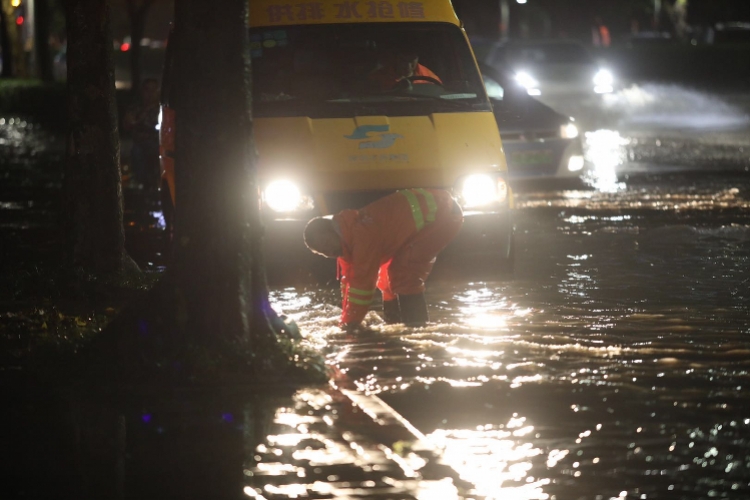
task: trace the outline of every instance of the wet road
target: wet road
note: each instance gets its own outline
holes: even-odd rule
[[[438,497],[391,489],[392,498],[436,498],[477,497],[503,499],[750,498],[750,261],[750,140],[746,130],[713,125],[690,130],[662,125],[658,131],[641,128],[618,132],[604,128],[587,134],[587,155],[598,167],[585,190],[549,185],[520,185],[517,201],[517,258],[513,280],[497,281],[478,264],[461,273],[445,272],[429,285],[432,324],[420,329],[383,325],[376,313],[368,317],[374,334],[348,338],[338,333],[335,290],[275,290],[275,303],[299,322],[309,342],[328,352],[330,363],[342,371],[360,392],[377,395],[421,431],[431,444],[443,450],[443,458],[470,486],[464,491],[444,487]],[[267,498],[293,498],[289,491],[324,498],[310,483],[275,470],[280,476],[263,476],[262,485],[277,478],[298,488],[263,491]],[[383,482],[365,487],[372,495]],[[298,432],[295,425],[280,426],[290,433]]]
[[[458,273],[443,269],[430,284],[431,325],[418,329],[384,325],[374,312],[367,318],[374,333],[352,337],[337,330],[337,292],[329,288],[274,288],[272,301],[300,324],[306,341],[325,352],[331,365],[342,375],[338,382],[362,395],[377,395],[424,435],[420,445],[433,450],[457,473],[426,471],[422,459],[391,436],[388,448],[373,440],[372,424],[351,417],[351,402],[323,389],[301,391],[271,412],[273,422],[255,430],[260,442],[245,457],[246,498],[395,498],[598,499],[643,498],[750,498],[750,211],[750,144],[746,116],[734,108],[728,123],[696,121],[692,128],[673,115],[653,115],[620,113],[587,136],[587,157],[597,167],[586,188],[526,184],[517,190],[517,253],[514,279],[499,281],[477,264]],[[129,240],[146,246],[159,226],[159,210],[129,211]],[[13,225],[15,210],[29,206],[20,187],[4,206],[4,230],[21,231]],[[134,415],[128,433],[137,436],[154,423],[150,414]],[[152,243],[140,263],[148,268],[159,268],[158,243]],[[38,176],[37,187],[50,182],[43,171]],[[222,413],[222,426],[233,420]],[[164,428],[153,434],[157,443]]]
[[[422,330],[380,325],[378,317],[371,317],[376,334],[359,338],[339,338],[334,327],[336,308],[319,304],[336,299],[319,291],[279,291],[274,295],[280,306],[297,320],[312,341],[331,350],[330,361],[346,372],[360,390],[377,394],[445,451],[448,462],[475,487],[474,493],[492,498],[748,498],[750,494],[750,390],[750,176],[743,172],[711,174],[692,172],[641,176],[623,182],[615,192],[583,191],[528,192],[521,195],[517,217],[518,251],[514,280],[503,283],[479,276],[471,281],[453,279],[432,283],[428,293],[433,323]]]

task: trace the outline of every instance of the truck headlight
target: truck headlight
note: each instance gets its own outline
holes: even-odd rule
[[[287,180],[278,180],[272,182],[267,185],[263,192],[263,201],[269,208],[277,212],[286,213],[313,209],[313,202],[311,197],[304,194],[295,182]]]
[[[494,174],[472,174],[460,180],[457,189],[460,203],[465,208],[475,208],[505,202],[508,197],[508,187],[505,179],[498,175]]]

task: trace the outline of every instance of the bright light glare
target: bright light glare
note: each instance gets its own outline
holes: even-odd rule
[[[162,122],[163,116],[163,111],[161,107],[160,107],[158,116],[157,120],[157,124],[155,125],[155,129],[158,130],[160,130]]]
[[[615,90],[614,89],[611,85],[602,85],[600,86],[598,85],[594,87],[594,92],[598,94],[606,94],[611,93]]]
[[[484,174],[475,174],[467,177],[463,182],[461,193],[465,207],[476,207],[490,204],[491,203],[504,200],[507,195],[507,187],[502,179],[494,180],[492,176]]]
[[[266,500],[264,496],[261,494],[255,491],[255,489],[248,486],[246,486],[243,490],[244,493],[251,498],[258,500]]]
[[[292,182],[287,180],[273,181],[266,187],[264,199],[270,208],[278,212],[290,212],[299,209],[303,202],[303,198],[299,188]]]
[[[575,155],[570,157],[568,164],[568,169],[570,172],[574,172],[582,170],[584,166],[584,157],[579,155]]]
[[[527,94],[531,96],[539,96],[542,94],[540,89],[534,88],[530,88],[532,89],[527,89]]]
[[[527,0],[517,0],[517,3],[520,4],[526,4],[527,2]]]
[[[533,426],[528,425],[510,432],[512,422],[500,429],[491,425],[481,425],[473,429],[438,429],[428,436],[430,442],[434,443],[444,451],[444,459],[463,479],[472,483],[478,496],[493,500],[545,500],[551,498],[544,490],[551,480],[533,477],[531,473],[535,459],[545,453],[532,445],[533,441],[524,442],[523,436],[534,430]]]
[[[578,137],[579,133],[578,128],[572,123],[568,123],[561,126],[561,137],[567,139],[573,139]]]
[[[515,76],[515,80],[520,84],[527,89],[536,89],[539,84],[537,80],[533,78],[530,74],[524,71],[519,71]]]
[[[596,74],[593,79],[594,84],[597,86],[612,86],[614,82],[614,78],[611,72],[605,69],[600,69]]]
[[[629,142],[616,131],[610,130],[599,130],[585,133],[586,149],[586,157],[594,168],[590,173],[589,183],[599,191],[613,192],[619,190],[625,186],[617,181],[617,167],[622,164],[625,158],[624,146]]]

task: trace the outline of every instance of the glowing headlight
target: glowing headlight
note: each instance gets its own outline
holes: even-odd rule
[[[593,79],[595,93],[599,94],[610,93],[614,91],[613,82],[614,84],[614,78],[611,72],[604,69],[600,69],[595,75]]]
[[[536,89],[539,85],[538,81],[534,79],[531,75],[523,71],[519,71],[515,76],[515,80],[520,84],[527,89]]]
[[[611,72],[605,69],[601,69],[594,75],[593,81],[596,86],[612,86],[614,82],[614,78]]]
[[[312,208],[312,200],[307,196],[303,195],[298,186],[293,182],[286,180],[279,180],[271,183],[266,187],[263,194],[263,198],[268,207],[277,212],[291,212],[303,210],[308,210]]]
[[[505,180],[497,176],[486,174],[474,174],[463,179],[459,186],[460,198],[464,207],[468,208],[477,207],[504,202],[507,198],[508,192],[508,188]]]
[[[574,172],[582,170],[585,164],[584,157],[579,155],[574,155],[569,158],[568,165],[568,169],[570,172]]]
[[[578,137],[579,133],[578,128],[572,123],[568,123],[561,126],[560,133],[561,137],[565,139],[573,139]]]

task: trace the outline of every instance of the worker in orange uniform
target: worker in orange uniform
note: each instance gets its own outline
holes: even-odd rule
[[[424,325],[428,320],[428,311],[424,296],[425,282],[431,271],[437,255],[457,234],[463,222],[463,215],[460,207],[447,190],[407,189],[389,195],[358,210],[345,210],[329,218],[317,217],[308,223],[304,232],[305,243],[312,252],[330,258],[338,258],[339,273],[342,289],[342,309],[341,326],[349,331],[359,327],[373,301],[376,288],[381,290],[383,301],[383,315],[386,323],[404,323],[408,325]]]
[[[410,84],[437,84],[442,85],[442,81],[435,73],[425,66],[419,63],[419,58],[415,51],[409,50],[398,50],[387,58],[385,64],[383,64],[369,75],[369,79],[378,86],[381,90],[390,90],[396,87],[403,82]]]

